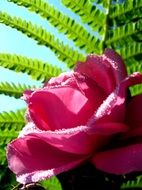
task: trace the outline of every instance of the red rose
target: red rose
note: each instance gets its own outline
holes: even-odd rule
[[[109,173],[118,174],[124,174],[142,170],[142,95],[138,95],[134,97],[128,97],[128,87],[137,84],[142,83],[142,75],[137,73],[127,76],[123,61],[120,56],[108,48],[102,56],[89,55],[85,63],[78,63],[74,71],[62,74],[55,78],[50,79],[43,88],[33,91],[27,91],[24,95],[28,105],[28,122],[17,139],[13,141],[8,145],[7,153],[9,168],[17,175],[17,181],[24,184],[41,180],[52,176],[73,168],[88,160],[94,164],[99,169]]]

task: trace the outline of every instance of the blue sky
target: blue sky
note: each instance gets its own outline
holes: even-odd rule
[[[0,24],[0,53],[7,53],[18,54],[33,58],[37,58],[43,61],[63,67],[63,66],[62,62],[58,60],[52,51],[46,47],[37,45],[35,41],[27,37],[21,33],[16,30],[2,24]],[[65,42],[63,43],[69,43],[71,47],[75,45],[71,42],[65,37],[61,34],[57,33],[59,32],[45,20],[38,15],[34,13],[28,11],[26,8],[18,6],[13,3],[9,2],[6,0],[0,0],[0,11],[2,11],[6,12],[11,15],[16,16],[20,16],[25,19],[33,22],[37,24],[41,25],[47,30],[54,34],[56,34],[54,35]],[[17,73],[8,70],[1,67],[0,68],[0,82],[5,81],[17,83],[33,84],[39,86],[41,85],[41,83],[33,80],[25,74]],[[22,100],[16,100],[15,98],[7,97],[9,96],[0,95],[0,112],[5,111],[14,110],[22,108],[26,105],[25,104]],[[79,17],[76,17],[72,12],[68,10],[61,4],[60,0],[45,0],[48,2],[52,4],[57,8],[62,11],[66,14],[68,14],[75,18],[77,22],[80,22]],[[66,69],[65,66],[64,69]]]

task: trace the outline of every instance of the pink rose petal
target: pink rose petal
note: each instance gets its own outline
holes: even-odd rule
[[[92,135],[90,135],[86,132],[88,131],[88,127],[84,126],[80,126],[75,128],[66,129],[51,131],[46,131],[38,130],[34,124],[32,123],[28,123],[23,129],[20,133],[19,137],[24,137],[28,135],[37,137],[38,138],[44,139],[44,141],[53,146],[63,151],[64,151],[76,154],[91,154],[89,153],[95,149],[95,147],[94,142],[98,142],[98,136]],[[100,144],[96,145],[99,146],[99,145]]]
[[[88,131],[87,129],[87,133],[90,134],[98,134],[107,135],[111,135],[116,133],[116,134],[121,132],[125,132],[128,131],[128,126],[126,124],[120,123],[111,122],[108,122],[104,123],[97,123],[93,125],[95,126],[91,126],[89,127],[88,125],[89,129]]]
[[[57,77],[51,78],[41,89],[25,91],[23,97],[26,101],[28,105],[27,116],[28,124],[21,130],[19,137],[8,145],[7,152],[9,167],[16,175],[18,181],[24,184],[34,182],[45,179],[78,166],[87,160],[92,161],[97,168],[108,173],[119,174],[124,174],[136,171],[142,171],[142,94],[134,97],[128,98],[128,88],[133,85],[142,83],[142,75],[139,73],[135,73],[127,77],[126,69],[123,60],[117,53],[110,49],[106,49],[104,54],[100,56],[93,55],[89,55],[85,63],[78,63],[74,71],[63,73]]]
[[[128,105],[126,115],[127,113],[126,118],[126,119],[130,126],[131,125],[134,129],[135,127],[135,125],[141,125],[142,127],[142,94],[135,96],[130,100],[130,101]]]
[[[26,136],[27,137],[17,139],[10,144],[8,146],[7,155],[9,164],[9,168],[17,175],[17,179],[19,182],[24,184],[34,182],[45,179],[62,172],[72,168],[76,166],[86,159],[86,155],[73,154],[64,152],[52,146],[42,139],[38,137],[30,135]]]
[[[68,87],[59,87],[61,88],[56,88],[52,89],[37,91],[33,93],[29,101],[29,112],[31,117],[35,123],[40,129],[47,130],[51,129],[53,130],[65,128],[71,128],[71,127],[85,124],[87,121],[88,117],[90,117],[93,112],[94,108],[93,107],[85,96],[79,91],[75,89]]]
[[[114,51],[114,50],[107,48],[104,53],[107,58],[108,59],[110,60],[110,64],[112,64],[112,68],[114,68],[113,71],[115,77],[116,83],[117,84],[119,84],[123,79],[124,81],[124,79],[127,75],[127,73],[124,61],[121,56]],[[116,67],[113,66],[115,63]]]
[[[142,83],[142,75],[139,73],[134,73],[121,82],[119,86],[115,89],[115,91],[110,94],[107,99],[103,102],[94,115],[90,120],[88,124],[91,126],[92,125],[94,126],[96,122],[110,122],[108,121],[115,122],[124,122],[125,116],[126,106],[126,102],[127,88],[133,85],[137,84]]]
[[[59,76],[55,77],[52,77],[49,81],[44,84],[44,87],[50,87],[48,86],[52,87],[51,86],[55,87],[56,86],[60,86],[64,85],[64,81],[65,82],[69,79],[73,77],[73,72],[63,72],[65,73],[61,73]]]
[[[125,147],[119,148],[115,148],[115,149],[102,152],[98,153],[93,157],[92,161],[97,168],[105,172],[110,173],[116,174],[120,175],[125,174],[136,171],[142,171],[142,144],[134,144]]]
[[[119,55],[112,50],[107,49],[104,55],[100,56],[93,55],[93,54],[88,56],[86,62],[78,62],[77,67],[76,65],[75,71],[76,71],[82,74],[86,75],[95,81],[100,87],[104,89],[107,94],[111,93],[115,88],[126,76],[126,70],[123,64],[124,64],[122,60]]]
[[[79,126],[74,128],[66,129],[51,131],[44,131],[40,130],[32,123],[28,123],[23,129],[20,133],[19,137],[24,137],[27,135],[29,135],[37,137],[43,139],[49,144],[63,151],[64,151],[76,154],[90,154],[90,152],[94,151],[102,146],[103,143],[103,146],[110,135],[117,133],[124,132],[125,132],[129,129],[126,125],[119,123],[106,123],[98,125],[95,125],[93,128],[85,126]]]
[[[105,96],[105,95],[102,91],[98,86],[94,84],[94,82],[87,78],[76,73],[74,73],[73,77],[64,82],[64,85],[52,88],[44,88],[40,90],[35,91],[29,98],[28,102],[29,104],[29,112],[30,116],[35,123],[40,129],[47,130],[51,129],[53,130],[55,129],[70,128],[74,126],[85,125],[88,119],[98,107],[101,103]],[[57,108],[58,105],[58,110]]]

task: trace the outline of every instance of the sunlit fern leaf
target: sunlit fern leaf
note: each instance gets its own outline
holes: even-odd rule
[[[19,110],[16,112],[11,111],[9,112],[4,112],[0,113],[0,130],[4,132],[6,129],[7,133],[9,129],[10,130],[15,131],[15,132],[17,136],[17,132],[16,131],[20,132],[18,131],[24,126],[25,122],[24,113],[25,115],[25,109],[21,109],[23,110]],[[13,134],[15,138],[15,134],[10,133],[5,136],[13,136]],[[3,136],[3,133],[0,133],[0,140]]]
[[[142,19],[141,19],[136,22],[131,22],[127,24],[121,25],[123,26],[116,27],[116,29],[109,30],[108,32],[108,36],[106,42],[107,46],[108,45],[112,43],[116,43],[114,42],[119,41],[120,44],[120,40],[124,38],[128,38],[128,36],[131,36],[138,33],[138,32],[142,32]]]
[[[6,25],[16,29],[21,32],[27,35],[27,36],[36,40],[39,45],[43,45],[48,47],[57,55],[60,60],[65,62],[67,63],[69,67],[71,67],[79,60],[81,61],[85,59],[83,55],[77,51],[74,50],[67,45],[65,45],[57,39],[56,40],[54,35],[52,35],[40,26],[31,23],[16,17],[12,17],[6,13],[2,12],[0,12],[0,22]]]
[[[39,80],[45,81],[54,76],[56,76],[63,72],[60,68],[57,67],[47,63],[43,63],[42,61],[35,59],[31,59],[24,56],[9,54],[0,53],[0,66],[13,70],[17,72],[22,72],[26,73],[32,77],[33,78]]]
[[[110,1],[104,0],[90,0],[91,3],[95,3],[97,6],[100,5],[98,6],[102,5],[104,7],[108,6],[108,2]]]
[[[1,82],[0,85],[0,94],[4,94],[10,96],[12,96],[16,98],[20,98],[23,94],[24,91],[30,89],[35,89],[35,87],[28,85],[22,84],[18,84],[16,85],[15,83]]]
[[[74,1],[70,0],[62,0],[63,5],[64,4],[74,12],[80,16],[83,22],[89,24],[95,32],[96,31],[103,33],[104,30],[103,25],[105,24],[105,20],[106,14],[105,16],[105,11],[102,6],[102,10],[99,9],[94,5],[89,1],[91,0],[78,0]]]
[[[110,6],[110,1],[108,0],[98,0],[97,3],[98,4],[103,6],[100,8],[104,7],[102,8],[107,8],[107,10]]]
[[[67,35],[69,39],[72,39],[79,48],[84,49],[89,53],[94,52],[99,53],[99,49],[100,45],[99,46],[100,40],[98,39],[97,41],[97,38],[86,30],[85,28],[78,23],[73,19],[59,11],[49,4],[43,0],[19,0],[9,0],[21,6],[28,7],[29,11],[33,11],[45,18],[54,26],[61,32],[62,32]],[[97,43],[97,47],[96,49],[96,45]]]
[[[141,189],[142,187],[142,175],[139,176],[138,177],[137,175],[136,180],[128,181],[127,182],[122,184],[121,189],[125,189],[123,190],[127,189],[125,190],[129,189],[133,189],[132,190],[139,188]]]
[[[52,190],[62,190],[62,189],[61,185],[59,181],[56,177],[52,177],[52,178],[42,181],[41,180],[41,184],[45,189]]]
[[[21,110],[19,110],[16,112],[10,111],[12,112],[4,112],[0,113],[0,145],[0,164],[4,164],[6,159],[6,151],[5,149],[7,144],[13,139],[17,137],[19,132],[25,124],[24,113],[25,115],[25,109]]]

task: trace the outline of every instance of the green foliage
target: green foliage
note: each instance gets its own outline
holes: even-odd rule
[[[45,189],[50,190],[62,190],[62,189],[61,185],[59,181],[56,177],[53,177],[47,180],[41,181],[41,184]]]
[[[10,96],[12,96],[16,98],[20,98],[23,94],[24,91],[27,90],[33,89],[36,87],[31,87],[29,84],[28,86],[24,84],[23,85],[21,84],[15,85],[17,84],[11,83],[11,84],[7,82],[1,82],[0,85],[0,94],[4,94]]]
[[[126,190],[131,189],[132,189],[132,190],[140,188],[141,190],[142,186],[142,175],[139,176],[138,177],[137,175],[136,180],[130,180],[125,183],[122,184],[121,189],[128,189]]]
[[[5,159],[5,149],[8,142],[9,142],[13,139],[17,137],[19,132],[25,124],[24,113],[25,115],[25,110],[17,110],[19,111],[15,112],[12,111],[8,113],[6,112],[2,112],[0,115],[0,140],[1,138],[0,145],[0,164],[4,164],[6,160]]]
[[[35,1],[27,0],[10,0],[10,1],[15,3],[21,6],[21,5],[26,7],[31,11],[35,12],[45,18],[54,26],[61,32],[65,33],[69,39],[70,39],[74,40],[76,45],[82,49],[84,46],[84,48],[86,51],[86,52],[90,53],[95,51],[99,53],[99,48],[96,49],[95,47],[96,42],[98,44],[98,48],[101,45],[99,40],[97,40],[95,36],[90,34],[86,29],[74,20],[68,16],[59,11],[52,6],[47,3],[47,2],[39,0],[33,0]]]
[[[114,19],[115,18],[121,17],[122,16],[121,20],[122,19],[125,19],[125,22],[127,22],[126,15],[128,12],[128,16],[132,11],[131,17],[132,15],[132,19],[134,15],[135,18],[138,17],[137,13],[138,13],[137,11],[141,10],[142,6],[142,0],[136,0],[130,1],[132,0],[125,0],[127,1],[123,1],[125,2],[121,4],[122,3],[118,4],[118,3],[114,5],[113,4],[110,8],[110,14],[109,16]],[[142,15],[140,16],[141,18],[142,16]],[[133,14],[136,13],[135,15]]]
[[[84,0],[79,0],[75,1],[69,0],[62,0],[62,3],[68,8],[69,8],[78,15],[79,15],[82,21],[82,24],[78,23],[72,18],[58,10],[52,6],[44,0],[19,0],[10,0],[10,1],[19,5],[27,8],[31,11],[39,14],[51,23],[55,27],[61,32],[65,34],[70,39],[72,39],[79,48],[84,50],[88,53],[102,53],[105,47],[109,47],[114,49],[118,52],[124,57],[127,65],[127,59],[131,56],[136,62],[140,62],[136,58],[137,53],[141,55],[141,43],[142,37],[141,33],[142,29],[142,16],[141,12],[142,6],[142,0],[132,0],[134,1],[127,0],[122,3],[115,3],[110,0],[105,1],[103,0],[96,1]],[[85,60],[85,57],[77,51],[74,50],[61,42],[43,28],[26,21],[25,21],[20,18],[12,17],[6,13],[0,12],[0,22],[17,29],[25,34],[30,37],[36,40],[40,45],[44,45],[51,48],[56,55],[57,55],[59,59],[67,63],[71,69],[78,60],[81,61]],[[93,35],[82,25],[83,23],[88,24],[92,28],[94,32],[98,33],[97,38]]]
[[[73,48],[66,44],[42,27],[21,18],[15,17],[3,12],[0,12],[0,23],[4,24],[21,32],[26,36],[35,40],[38,44],[49,48],[54,52],[58,59],[65,63],[69,69],[72,69],[77,61],[84,61],[87,53],[92,53],[99,54],[103,52],[106,47],[112,48],[116,51],[121,54],[126,64],[128,73],[130,74],[137,71],[142,72],[142,0],[78,0],[60,0],[66,8],[68,8],[76,15],[80,17],[80,23],[75,20],[72,16],[66,15],[46,1],[44,0],[7,0],[25,8],[26,8],[30,11],[38,14],[69,39],[75,43]],[[17,55],[0,53],[0,66],[10,69],[16,72],[26,73],[35,79],[44,82],[52,77],[56,76],[63,72],[61,68],[48,63],[44,63],[37,59],[31,59],[21,55]],[[25,124],[24,115],[25,111],[17,111],[16,113],[12,112],[8,113],[4,112],[0,114],[0,136],[1,140],[0,145],[0,164],[6,164],[5,153],[5,148],[8,142],[17,137],[20,130]],[[20,98],[25,89],[31,89],[32,87],[28,85],[16,85],[13,83],[10,84],[6,82],[4,83],[0,83],[0,93],[3,94]],[[57,190],[61,188],[57,179],[56,178],[52,178],[41,183],[42,185],[49,190],[55,189]],[[122,185],[122,189],[134,188],[141,187],[142,185],[141,177],[138,177],[136,181],[129,181]],[[142,93],[142,85],[137,85],[130,88],[131,94],[134,95]],[[0,179],[5,179],[6,174],[2,174],[0,170]],[[15,184],[14,180],[10,178],[9,182]],[[10,185],[8,184],[5,189],[10,189]],[[49,54],[47,58],[48,61]]]
[[[108,45],[114,43],[114,45],[117,40],[121,41],[120,40],[122,41],[124,39],[128,37],[134,35],[132,34],[137,34],[137,33],[142,31],[142,19],[139,20],[135,22],[131,22],[124,25],[120,26],[113,30],[108,31],[108,39],[106,40],[106,44]]]
[[[0,131],[1,129],[0,137],[1,139],[7,137],[16,137],[19,131],[25,124],[24,113],[25,115],[25,109],[23,110],[18,110],[17,112],[13,112],[13,111],[6,113],[8,112],[2,112],[0,115]],[[10,129],[12,133],[7,132],[9,131]]]
[[[0,57],[0,66],[10,69],[11,69],[17,72],[21,72],[29,74],[33,78],[39,80],[45,81],[54,76],[55,76],[59,75],[62,71],[61,69],[56,66],[52,66],[52,65],[47,63],[43,63],[43,62],[37,59],[32,59],[22,56],[19,55],[3,54],[1,52]]]
[[[43,45],[50,48],[58,57],[61,61],[63,61],[67,63],[69,67],[72,67],[77,61],[78,60],[84,60],[84,59],[83,55],[69,47],[68,45],[64,45],[63,42],[60,42],[59,39],[55,39],[55,37],[56,36],[52,35],[40,26],[35,25],[37,24],[33,24],[30,22],[28,22],[20,18],[14,17],[12,17],[6,13],[2,12],[0,12],[0,22],[5,24],[6,25],[16,29],[21,32],[27,35],[27,36],[36,40],[39,45]]]
[[[97,32],[103,33],[104,32],[105,18],[105,12],[99,9],[94,5],[93,6],[89,0],[78,0],[74,1],[70,0],[62,0],[63,5],[64,4],[73,11],[79,15],[84,23],[86,23],[90,25],[94,31],[98,30]]]
[[[136,62],[135,59],[134,59],[130,57],[127,61],[128,62],[127,66],[128,64],[127,70],[129,74],[134,72],[137,71],[141,72],[142,74],[142,61]]]
[[[7,165],[0,165],[0,189],[3,190],[14,190],[14,187],[18,186],[17,185],[17,183],[15,177],[12,173],[8,168]]]
[[[127,59],[131,58],[131,59],[138,55],[140,55],[142,51],[142,43],[134,42],[132,44],[131,42],[129,46],[128,44],[128,47],[121,48],[120,52],[123,58],[126,59],[127,62]]]
[[[130,87],[130,91],[132,96],[139,95],[137,94],[142,94],[142,85],[140,84],[138,85],[133,86],[135,87]]]

